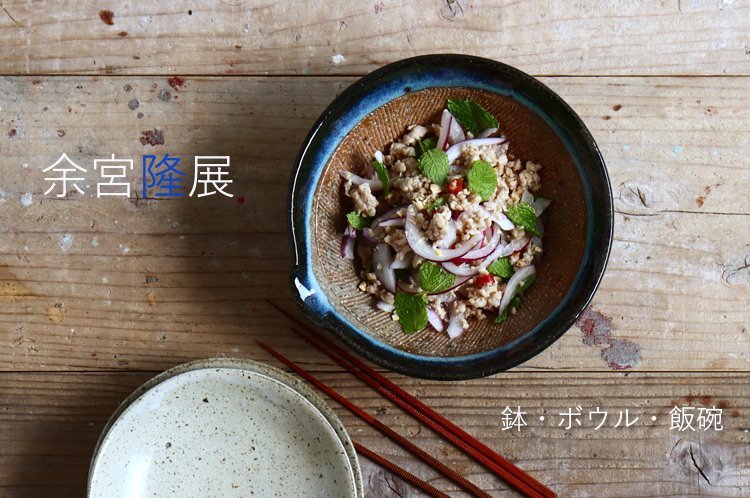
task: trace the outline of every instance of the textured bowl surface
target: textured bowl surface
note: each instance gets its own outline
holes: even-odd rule
[[[557,95],[536,80],[501,63],[467,56],[442,55],[420,57],[391,64],[363,78],[338,97],[321,117],[302,148],[290,187],[291,235],[295,251],[292,278],[293,293],[311,320],[326,327],[356,351],[380,365],[409,375],[440,379],[460,379],[487,375],[517,365],[549,346],[573,324],[596,290],[608,258],[612,234],[612,200],[608,175],[595,143],[579,118]],[[552,200],[545,225],[544,254],[538,267],[536,283],[525,292],[521,309],[501,326],[488,320],[473,322],[471,329],[454,341],[430,328],[407,336],[390,316],[374,307],[374,297],[357,290],[359,264],[339,257],[341,240],[351,202],[343,193],[343,180],[337,172],[340,168],[361,174],[363,167],[371,161],[374,153],[401,136],[408,125],[438,123],[447,98],[473,98],[499,119],[500,131],[509,139],[509,152],[522,160],[532,160],[541,164],[542,189],[539,195]]]
[[[212,497],[289,496],[362,497],[362,487],[358,464],[350,441],[339,420],[318,396],[287,374],[262,364],[245,360],[218,359],[195,362],[168,371],[143,386],[119,408],[102,435],[93,460],[89,478],[89,497],[192,496]]]

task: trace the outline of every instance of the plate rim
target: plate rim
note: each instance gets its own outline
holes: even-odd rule
[[[349,435],[340,419],[326,402],[307,385],[295,377],[275,367],[258,361],[241,358],[206,358],[192,361],[172,367],[149,379],[138,387],[119,404],[101,431],[91,458],[87,479],[86,497],[90,498],[94,471],[101,455],[102,446],[117,422],[132,405],[143,396],[169,379],[194,371],[219,369],[244,371],[265,377],[286,387],[306,400],[327,422],[339,439],[349,462],[356,495],[359,498],[364,498],[364,491],[361,470],[356,452]]]

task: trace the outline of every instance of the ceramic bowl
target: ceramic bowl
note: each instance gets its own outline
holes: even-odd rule
[[[145,383],[122,403],[103,430],[92,460],[88,484],[88,498],[127,498],[138,496],[194,496],[223,498],[257,496],[289,496],[364,497],[358,461],[350,440],[342,424],[325,402],[304,384],[282,371],[261,363],[236,359],[210,359],[196,361],[170,369]]]
[[[288,201],[293,260],[291,283],[293,296],[311,321],[327,329],[357,353],[386,368],[412,376],[434,379],[454,380],[486,376],[520,364],[545,349],[567,331],[589,303],[598,286],[608,260],[613,232],[613,200],[608,174],[596,144],[580,118],[558,95],[534,78],[500,62],[463,55],[429,55],[399,61],[372,72],[349,87],[321,115],[304,142],[291,177]],[[530,159],[543,165],[541,196],[552,200],[545,225],[544,254],[537,268],[537,282],[524,293],[523,307],[500,327],[488,320],[474,322],[469,330],[453,341],[429,327],[415,334],[405,334],[389,314],[376,309],[373,297],[358,290],[358,263],[340,258],[341,241],[351,203],[344,193],[339,168],[361,173],[363,166],[371,161],[374,153],[402,135],[409,124],[439,123],[441,111],[448,97],[475,99],[500,121],[500,132],[509,139],[509,152],[525,161]]]

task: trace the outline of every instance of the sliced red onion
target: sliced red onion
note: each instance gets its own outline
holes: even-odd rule
[[[373,266],[376,276],[386,290],[394,294],[396,289],[394,270],[391,267],[392,259],[390,246],[385,243],[378,243],[373,250]]]
[[[438,247],[441,248],[447,247],[448,248],[456,241],[457,235],[457,228],[456,224],[454,220],[450,219],[448,222],[448,232],[444,238],[439,242]]]
[[[477,270],[485,269],[491,264],[501,257],[501,256],[505,250],[506,246],[505,242],[501,240],[501,241],[497,246],[493,252],[485,258],[483,262],[477,267]]]
[[[460,154],[463,147],[467,145],[473,145],[477,147],[488,145],[499,145],[505,143],[507,140],[503,137],[499,137],[495,138],[481,138],[462,141],[455,144],[446,151],[450,163],[454,162]]]
[[[432,302],[438,305],[448,304],[453,302],[457,299],[455,293],[451,293],[447,291],[443,293],[437,294],[431,296]],[[453,289],[455,289],[456,287],[455,283]],[[463,281],[464,282],[468,280],[468,278]]]
[[[374,244],[380,242],[384,238],[385,234],[385,229],[378,227],[374,228],[368,227],[364,227],[362,231],[363,237],[369,242]]]
[[[419,278],[419,272],[417,268],[411,268],[410,270],[409,281],[414,287],[421,288],[421,282]]]
[[[390,312],[394,311],[395,307],[394,305],[381,300],[378,300],[377,304],[376,302],[376,307],[377,307],[381,310],[386,312]]]
[[[544,227],[543,223],[540,218],[536,218],[536,229],[543,238],[544,232]],[[541,238],[534,235],[531,238],[531,242],[537,247],[543,250],[543,246]],[[539,256],[538,252],[535,257]]]
[[[473,249],[460,258],[461,262],[474,261],[485,257],[493,252],[501,240],[501,231],[491,226],[487,229],[491,231],[491,237],[487,244],[477,249]]]
[[[350,260],[354,259],[354,252],[355,238],[345,235],[342,240],[341,253],[341,257],[344,259]]]
[[[474,209],[481,212],[487,217],[498,224],[502,230],[511,230],[516,227],[505,214],[501,211],[491,212],[482,204],[479,205]]]
[[[393,219],[386,220],[379,223],[379,226],[384,227],[401,227],[405,225],[405,218],[391,218]]]
[[[370,179],[366,179],[345,170],[338,170],[339,174],[345,179],[356,185],[367,184],[370,186],[370,190],[374,192],[375,191],[383,190],[383,185],[378,178]]]
[[[539,237],[533,236],[531,238],[531,244],[532,242],[535,246],[540,248],[541,249],[543,248],[542,241]]]
[[[438,141],[436,145],[436,149],[445,150],[446,148],[447,141],[450,130],[450,126],[452,118],[452,114],[446,109],[444,109],[442,114],[441,121],[441,129]]]
[[[523,249],[528,244],[530,240],[530,236],[526,233],[523,237],[516,239],[512,241],[506,246],[502,252],[501,257],[505,257],[510,255]]]
[[[462,322],[466,314],[458,314],[451,310],[450,319],[446,331],[448,335],[452,339],[454,339],[461,335],[464,331],[463,327]]]
[[[397,269],[410,269],[412,264],[413,258],[413,254],[409,253],[402,259],[394,258],[392,264],[391,262],[390,268],[394,270]]]
[[[514,296],[519,285],[528,278],[536,274],[535,267],[532,265],[528,265],[517,270],[510,279],[507,284],[505,289],[498,309],[498,313],[502,313]]]
[[[418,294],[424,291],[418,286],[416,286],[411,283],[405,282],[401,280],[397,280],[396,285],[399,290],[404,292],[408,294]]]
[[[542,221],[541,218],[537,218],[536,221],[536,229],[539,233],[542,238],[544,235],[544,226]]]
[[[456,165],[451,165],[450,170],[450,174],[452,175],[456,175],[465,176],[469,173],[467,168],[460,167]]]
[[[392,219],[397,217],[397,214],[401,207],[397,207],[389,210],[374,219],[371,225],[372,229],[373,228],[377,227],[381,222]]]
[[[492,216],[490,212],[482,205],[480,204],[475,207],[474,210],[482,213],[486,216],[484,217],[490,217]]]
[[[496,219],[501,228],[504,230],[510,231],[516,228],[514,223],[508,218],[506,214],[502,212],[496,215]]]
[[[444,269],[457,276],[466,277],[470,277],[476,275],[479,271],[479,267],[473,267],[469,265],[465,264],[457,265],[451,262],[444,262],[442,265]]]
[[[496,155],[500,156],[504,149],[507,150],[508,146],[507,144],[508,140],[504,138],[506,137],[502,137],[505,141],[497,145],[495,151]]]
[[[437,332],[442,332],[444,328],[444,323],[440,318],[436,311],[429,307],[427,307],[427,311],[428,319],[429,323],[434,327]]]
[[[510,231],[514,229],[515,225],[507,216],[507,215],[501,212],[497,212],[492,214],[491,215],[492,219],[499,225],[502,230]]]
[[[538,198],[535,200],[533,195],[529,191],[524,191],[521,197],[521,201],[526,203],[530,205],[535,212],[535,216],[539,217],[542,213],[550,204],[551,200],[542,198]]]
[[[539,217],[542,213],[550,204],[552,200],[542,198],[538,198],[530,203],[529,203],[534,210],[536,216]]]
[[[487,230],[489,229],[485,229],[484,234],[484,235],[480,240],[472,249],[470,252],[477,250],[478,250],[483,247],[484,247],[486,240],[487,234]],[[466,256],[465,254],[464,257]]]
[[[462,127],[451,113],[448,114],[451,114],[450,127],[448,138],[448,142],[452,144],[458,143],[466,140],[466,136]]]
[[[344,235],[346,235],[353,238],[356,237],[356,229],[349,222],[345,230]]]
[[[497,132],[498,128],[486,128],[475,137],[478,138],[485,138],[489,137],[496,132]]]
[[[379,150],[376,150],[374,154],[375,160],[376,160],[382,164],[384,164],[384,157],[383,153]]]
[[[483,234],[479,233],[455,249],[435,249],[416,225],[414,218],[417,216],[417,209],[411,204],[407,209],[407,213],[405,227],[405,232],[407,241],[414,252],[422,257],[431,261],[447,261],[462,256],[471,250],[481,238]]]
[[[467,282],[472,277],[466,276],[460,276],[455,279],[454,285],[450,288],[438,293],[430,295],[435,297],[437,301],[447,303],[451,302],[455,300],[455,295],[447,295],[452,291],[457,289]],[[415,282],[408,283],[398,279],[396,283],[398,289],[409,294],[416,294],[424,292],[419,285],[414,283]]]
[[[500,257],[506,249],[506,245],[503,241],[502,237],[500,237],[491,253],[485,257],[480,265],[474,266],[464,264],[456,265],[456,262],[460,262],[464,261],[464,258],[458,258],[450,262],[443,263],[443,267],[448,271],[463,278],[464,276],[467,280],[472,276],[476,275],[486,268]],[[501,234],[500,230],[495,227],[495,233]]]

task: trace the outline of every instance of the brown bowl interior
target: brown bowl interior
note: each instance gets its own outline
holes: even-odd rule
[[[575,278],[584,253],[587,217],[582,182],[574,163],[563,143],[544,120],[517,101],[491,92],[469,88],[449,88],[441,87],[409,93],[384,105],[368,115],[344,138],[326,165],[315,191],[312,238],[312,257],[314,274],[333,307],[356,327],[380,341],[396,348],[416,355],[450,357],[470,355],[496,349],[527,334],[560,304]],[[472,322],[470,329],[457,339],[451,341],[445,333],[438,333],[430,326],[416,334],[406,335],[397,322],[392,321],[391,315],[376,308],[374,297],[358,290],[360,263],[339,257],[343,230],[346,225],[345,214],[352,210],[352,203],[343,193],[343,180],[338,173],[339,168],[361,174],[365,165],[371,163],[375,150],[381,150],[404,133],[408,125],[438,123],[447,98],[473,98],[499,120],[501,133],[509,139],[509,153],[525,161],[532,160],[541,164],[542,189],[538,195],[552,200],[544,228],[544,254],[537,268],[536,282],[524,293],[522,304],[517,313],[500,325],[494,324],[491,319]]]

